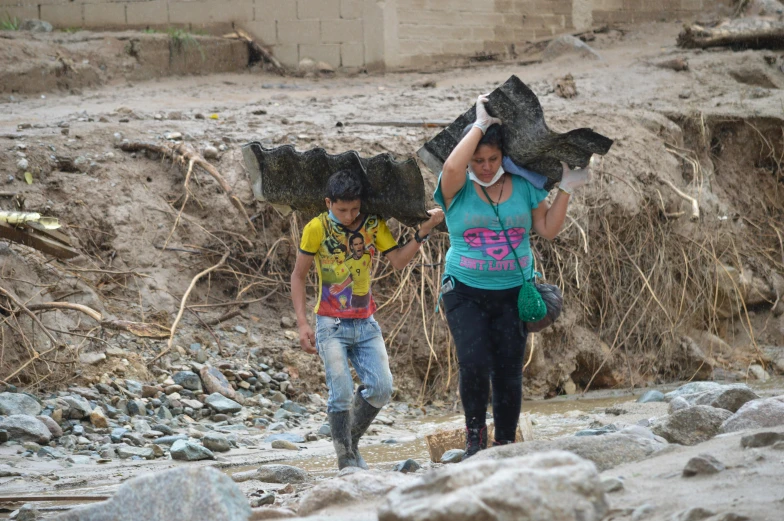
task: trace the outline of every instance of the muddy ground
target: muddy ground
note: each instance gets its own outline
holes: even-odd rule
[[[46,338],[23,318],[4,332],[0,376],[20,387],[43,393],[73,383],[92,384],[119,376],[159,382],[195,357],[192,344],[204,345],[210,362],[252,368],[260,359],[291,374],[290,398],[302,400],[310,393],[326,394],[319,362],[298,351],[286,285],[304,216],[287,214],[253,200],[240,150],[241,144],[257,140],[268,146],[291,143],[301,150],[319,146],[333,153],[353,149],[366,156],[386,152],[409,158],[438,128],[367,124],[382,121],[450,121],[469,107],[476,98],[516,74],[540,96],[549,125],[560,132],[587,125],[617,141],[600,165],[595,182],[575,199],[565,231],[552,245],[537,240],[538,259],[546,276],[564,286],[568,308],[558,327],[531,339],[525,382],[527,397],[542,398],[599,388],[632,389],[692,378],[756,382],[784,372],[784,242],[784,185],[782,181],[784,90],[781,54],[770,51],[684,50],[674,47],[680,24],[653,24],[601,31],[590,43],[602,58],[594,61],[570,54],[552,61],[531,63],[540,49],[533,48],[521,61],[400,74],[279,76],[260,70],[139,81],[132,64],[94,82],[66,90],[40,89],[28,72],[15,93],[3,89],[0,128],[1,209],[36,211],[59,218],[84,255],[67,262],[56,261],[24,246],[0,244],[3,285],[30,304],[60,300],[87,305],[111,317],[171,326],[191,279],[230,251],[227,262],[196,285],[188,304],[204,306],[185,312],[171,351],[154,364],[148,363],[166,349],[166,342],[97,328],[93,320],[72,311],[43,313],[42,319],[66,344],[47,360],[18,369],[30,358],[30,348],[46,351]],[[398,402],[457,412],[456,366],[442,318],[433,313],[435,283],[447,241],[443,236],[429,242],[423,264],[399,274],[380,268],[377,293],[396,382]],[[189,196],[182,206],[187,167],[145,152],[128,153],[116,147],[123,140],[158,143],[182,140],[200,151],[213,146],[218,155],[210,160],[242,201],[255,226],[252,232],[214,180],[197,168],[189,182]],[[554,82],[568,73],[574,77],[578,96],[566,99],[554,93]],[[123,45],[89,48],[104,61],[128,60]],[[78,362],[80,355],[104,352],[111,345],[126,353],[88,366]],[[673,190],[673,186],[698,200],[699,218],[693,219],[692,206]],[[688,61],[688,70],[678,71],[661,63],[678,57]],[[233,309],[241,313],[208,329],[204,324]],[[24,47],[47,57],[53,48],[38,43]],[[434,187],[435,175],[422,168],[427,186]],[[18,63],[23,54],[3,58]]]

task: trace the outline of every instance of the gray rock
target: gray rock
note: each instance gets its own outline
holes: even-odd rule
[[[573,436],[597,436],[617,432],[618,428],[612,424],[610,424],[603,427],[595,429],[584,429],[576,432]]]
[[[769,374],[761,365],[754,364],[749,367],[748,371],[752,375],[758,380],[762,382],[767,382],[770,378]]]
[[[24,393],[16,393],[4,392],[0,394],[0,416],[21,415],[37,416],[41,414],[42,408],[36,399]]]
[[[322,509],[336,505],[358,502],[376,501],[393,489],[412,482],[415,478],[407,474],[375,471],[363,471],[354,466],[343,470],[339,473],[337,478],[320,482],[305,493],[298,507],[297,514],[303,517]]]
[[[301,414],[303,415],[308,413],[306,408],[292,401],[286,401],[281,405],[281,409],[288,411],[295,414]]]
[[[118,427],[119,428],[115,428],[111,431],[110,438],[113,443],[120,443],[122,440],[124,435],[129,432],[127,429]]]
[[[51,433],[44,423],[33,416],[27,415],[12,415],[4,417],[0,417],[0,430],[7,431],[9,439],[25,442],[28,441],[39,443],[48,443],[52,437]]]
[[[601,484],[603,489],[606,493],[610,493],[620,491],[624,489],[624,484],[623,480],[615,477],[610,477],[601,479]]]
[[[205,146],[202,151],[202,154],[205,159],[214,159],[218,158],[218,150],[216,147],[212,146]]]
[[[143,384],[135,380],[129,379],[125,379],[126,389],[130,392],[137,396],[142,396],[143,390]]]
[[[123,444],[116,448],[116,452],[121,459],[129,459],[135,456],[141,458],[149,460],[154,459],[155,455],[153,449],[148,447],[136,447]]]
[[[379,521],[455,521],[483,519],[530,521],[546,519],[556,521],[600,521],[609,510],[596,468],[593,464],[571,453],[560,451],[551,451],[503,461],[471,460],[459,466],[448,466],[424,475],[410,484],[396,489],[389,493],[378,512]],[[492,505],[492,515],[488,516],[488,505]]]
[[[655,424],[652,429],[653,433],[662,437],[671,443],[678,443],[684,445],[694,445],[709,440],[719,433],[722,423],[730,417],[732,413],[724,409],[719,409],[704,405],[696,405],[688,408],[679,410]]]
[[[670,415],[679,410],[685,409],[691,406],[691,405],[684,397],[680,396],[675,396],[669,403],[668,411]]]
[[[706,519],[715,515],[715,512],[706,509],[701,507],[693,507],[672,516],[673,521],[700,521]]]
[[[631,520],[634,521],[641,521],[641,520],[649,517],[656,509],[655,505],[648,504],[644,504],[637,508],[632,511]]]
[[[24,475],[20,472],[7,465],[3,464],[0,467],[0,478],[7,477],[11,477],[20,476]]]
[[[191,371],[180,371],[173,374],[172,379],[176,385],[179,385],[186,389],[193,391],[201,391],[202,387],[201,378],[195,373]]]
[[[554,450],[571,452],[583,458],[593,461],[600,472],[607,470],[621,464],[640,460],[648,457],[667,446],[665,443],[629,432],[608,434],[603,436],[569,437],[552,440],[535,440],[524,443],[518,443],[489,448],[478,453],[470,460],[499,459],[506,459]]]
[[[230,451],[231,445],[228,439],[224,436],[218,433],[212,432],[214,433],[208,433],[202,440],[203,445],[208,449],[215,452],[225,452]]]
[[[746,403],[753,400],[759,399],[759,396],[750,389],[744,385],[729,386],[694,396],[692,395],[685,397],[688,400],[694,405],[708,405],[712,407],[725,409],[733,413],[740,409]],[[691,396],[695,397],[690,400]]]
[[[448,464],[451,463],[458,463],[462,461],[466,452],[462,449],[451,449],[444,452],[440,460],[440,463]]]
[[[710,454],[701,454],[690,459],[687,463],[683,471],[683,477],[690,477],[698,475],[707,475],[721,472],[726,469],[725,465]]]
[[[215,459],[214,455],[210,450],[199,444],[188,440],[178,440],[172,444],[170,451],[172,459],[186,461],[194,461],[206,459]]]
[[[39,415],[35,417],[46,425],[52,435],[53,438],[58,438],[63,435],[63,431],[61,427],[57,423],[55,420],[48,416],[43,415]]]
[[[39,458],[49,457],[55,459],[65,459],[68,455],[63,451],[53,447],[48,446],[44,446],[36,453]]]
[[[665,401],[670,402],[674,397],[695,394],[700,394],[709,391],[713,391],[727,386],[716,382],[704,381],[697,382],[691,382],[665,394]]]
[[[171,445],[177,441],[182,440],[187,440],[189,436],[183,435],[172,435],[170,436],[164,436],[156,439],[152,442],[157,445]]]
[[[397,472],[407,473],[414,472],[422,468],[415,460],[411,459],[406,460],[398,463],[394,466],[393,470]]]
[[[734,432],[745,430],[779,426],[784,424],[784,396],[755,400],[746,403],[733,415],[725,421],[721,428],[722,433]]]
[[[93,409],[88,400],[78,395],[74,395],[70,396],[66,396],[62,398],[67,404],[69,408],[68,415],[69,419],[81,419],[88,418]]]
[[[319,435],[324,436],[331,437],[331,429],[329,424],[325,423],[319,428],[318,433]]]
[[[657,390],[649,390],[640,397],[637,401],[637,403],[642,403],[661,402],[666,400],[663,393]]]
[[[65,458],[66,462],[78,465],[91,465],[97,461],[89,456],[81,455],[72,455]]]
[[[136,416],[137,415],[142,416],[146,416],[147,414],[146,404],[142,400],[138,399],[134,399],[129,401],[127,405],[128,414],[132,416]]]
[[[273,419],[278,420],[286,420],[294,416],[293,414],[288,411],[281,408],[274,412]]]
[[[744,448],[755,448],[771,446],[781,441],[784,441],[784,433],[774,432],[761,432],[741,437],[741,446]]]
[[[274,504],[276,497],[274,492],[266,492],[257,497],[251,497],[250,502],[251,507],[256,508],[261,506]]]
[[[215,392],[208,396],[205,402],[211,409],[218,413],[229,414],[238,412],[242,410],[242,406],[234,400],[230,399],[219,393]]]
[[[264,441],[270,443],[279,440],[288,441],[294,443],[305,443],[304,437],[298,434],[290,433],[281,433],[268,436]]]
[[[40,518],[39,512],[33,504],[23,504],[16,513],[16,516],[10,516],[16,521],[36,521]]]
[[[202,467],[184,466],[176,469],[142,475],[124,483],[110,500],[70,511],[57,517],[55,521],[122,521],[186,519],[190,521],[247,521],[252,513],[246,497],[230,478],[216,469]]]
[[[34,32],[52,32],[53,28],[52,24],[48,22],[36,19],[29,19],[22,22],[19,27],[20,30]]]
[[[308,473],[301,469],[293,466],[285,465],[271,464],[262,466],[255,471],[254,478],[260,481],[268,483],[304,483],[308,478]]]

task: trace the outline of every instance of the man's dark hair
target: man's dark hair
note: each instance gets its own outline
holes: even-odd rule
[[[477,146],[477,148],[482,145],[497,146],[502,153],[505,154],[505,149],[503,136],[500,124],[492,124],[487,130],[484,135],[480,140]],[[467,135],[473,126],[473,124],[470,124],[465,127],[461,135],[461,140]]]
[[[363,242],[363,246],[364,244],[364,238],[361,234],[357,233],[357,234],[352,235],[349,241],[349,244],[353,244],[354,240],[359,239]]]
[[[352,201],[364,199],[365,193],[364,187],[362,181],[357,174],[348,170],[342,170],[331,175],[327,182],[326,191],[326,195],[332,202],[343,201]]]

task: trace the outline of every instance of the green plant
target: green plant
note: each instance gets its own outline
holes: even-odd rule
[[[62,31],[70,34],[78,32],[82,30],[82,28],[78,27],[70,27],[63,29],[64,30]]]
[[[148,27],[143,30],[140,32],[147,34],[154,34],[158,32],[158,31],[152,28]]]
[[[5,19],[0,22],[0,30],[9,31],[18,31],[20,27],[20,20],[14,16],[13,18],[6,14]]]
[[[176,52],[186,52],[190,49],[197,48],[201,55],[203,62],[205,59],[205,55],[203,50],[193,34],[192,34],[186,30],[177,28],[171,28],[167,31],[170,38],[172,50]]]

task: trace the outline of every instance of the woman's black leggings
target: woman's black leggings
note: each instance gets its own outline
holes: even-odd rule
[[[514,441],[522,403],[522,373],[526,339],[525,333],[520,331],[517,304],[518,288],[504,290],[480,290],[455,281],[454,289],[443,294],[443,302],[449,327],[455,342],[459,366],[459,389],[468,428],[484,427],[488,400],[489,386],[492,382],[493,413],[495,428],[495,439],[501,441]]]

